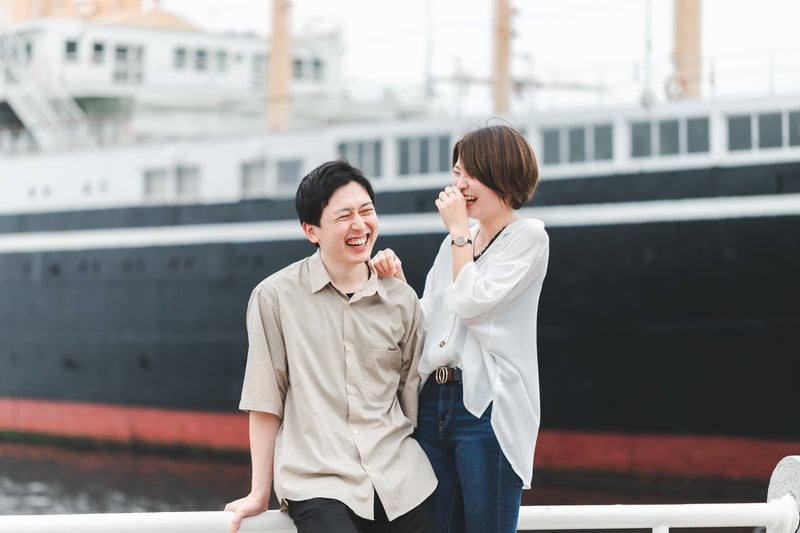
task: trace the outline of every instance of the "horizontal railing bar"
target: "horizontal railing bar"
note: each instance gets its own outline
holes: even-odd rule
[[[0,516],[0,531],[18,533],[108,533],[112,531],[116,533],[228,533],[234,513],[221,511],[206,512],[119,513],[71,515],[36,515]],[[241,533],[296,533],[296,528],[287,514],[279,511],[268,511],[257,516],[246,519],[242,522]]]
[[[697,528],[726,527],[779,527],[797,512],[793,501],[788,499],[762,503],[695,504],[625,505],[608,505],[530,506],[521,508],[519,518],[518,529],[552,530],[567,529],[651,529],[661,526],[673,528],[693,527]]]
[[[791,496],[765,503],[630,505],[525,506],[520,509],[518,530],[593,529],[641,529],[697,527],[768,527],[780,531],[788,531],[797,514],[797,507]],[[32,515],[0,516],[0,531],[19,533],[128,533],[227,533],[233,513],[220,511],[206,512],[118,513],[73,515]],[[296,529],[287,514],[279,511],[268,511],[257,516],[244,519],[240,533],[295,533]]]

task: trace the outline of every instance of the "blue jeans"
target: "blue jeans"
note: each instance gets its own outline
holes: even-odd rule
[[[491,425],[491,404],[479,419],[467,411],[463,403],[463,386],[459,383],[437,384],[431,376],[426,383],[420,396],[416,438],[430,460],[438,480],[438,485],[432,497],[435,533],[516,533],[521,497],[522,481],[512,468],[500,448]]]

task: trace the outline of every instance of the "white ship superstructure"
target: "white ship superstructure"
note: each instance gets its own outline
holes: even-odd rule
[[[14,10],[17,5],[36,5],[40,3],[8,0],[0,3],[0,16],[4,16],[0,37],[0,153],[56,149],[89,144],[104,145],[153,139],[198,137],[258,131],[264,128],[267,103],[267,66],[270,52],[268,40],[256,35],[209,34],[151,4],[102,0],[91,2],[63,2],[68,8],[34,11]],[[339,112],[345,97],[340,76],[342,49],[340,35],[333,30],[293,37],[291,52],[291,114],[296,125]],[[14,12],[22,20],[11,20]]]

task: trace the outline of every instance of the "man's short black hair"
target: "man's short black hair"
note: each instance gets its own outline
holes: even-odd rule
[[[366,190],[370,198],[374,203],[374,192],[370,182],[358,168],[354,167],[347,161],[341,159],[330,161],[322,164],[308,173],[301,181],[296,192],[295,201],[296,210],[301,223],[306,223],[319,227],[322,212],[329,202],[331,197],[339,188],[355,181]]]

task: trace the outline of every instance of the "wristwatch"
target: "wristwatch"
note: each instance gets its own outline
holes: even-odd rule
[[[472,244],[472,240],[466,238],[462,236],[458,236],[455,240],[451,240],[451,246],[454,245],[461,247],[467,244]]]

